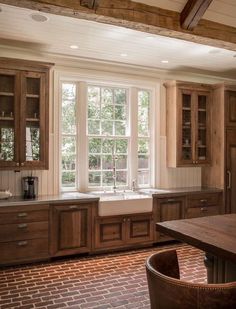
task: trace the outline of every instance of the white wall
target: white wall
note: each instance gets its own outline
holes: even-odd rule
[[[39,177],[39,195],[49,195],[59,193],[59,174],[58,169],[59,165],[58,158],[58,96],[58,82],[60,75],[75,75],[82,74],[83,76],[90,75],[99,75],[105,76],[110,80],[114,79],[133,80],[137,83],[145,82],[156,86],[157,91],[156,114],[156,120],[160,119],[160,123],[156,129],[157,133],[156,140],[156,168],[155,172],[156,176],[156,180],[155,185],[162,188],[169,188],[193,186],[201,186],[201,168],[166,168],[166,132],[165,127],[166,123],[165,112],[165,90],[162,85],[164,80],[169,79],[173,79],[191,81],[206,83],[217,83],[224,80],[213,76],[199,75],[181,72],[174,72],[152,70],[138,67],[96,62],[90,62],[77,59],[53,58],[48,55],[38,55],[22,50],[16,50],[5,48],[0,48],[0,57],[7,57],[54,62],[55,66],[51,73],[50,102],[50,115],[49,164],[49,171],[33,171],[33,175]],[[21,178],[31,174],[31,171],[27,171],[15,173],[14,171],[0,171],[0,189],[9,188],[14,195],[21,195]]]

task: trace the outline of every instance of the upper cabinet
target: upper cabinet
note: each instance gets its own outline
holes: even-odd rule
[[[167,127],[167,163],[168,167],[195,166],[202,166],[206,164],[210,164],[211,156],[211,146],[210,142],[211,126],[211,95],[212,91],[210,85],[206,85],[194,83],[188,83],[175,81],[164,83],[167,90]]]
[[[49,117],[48,119],[49,108],[48,104],[49,98],[49,70],[53,64],[12,59],[0,58],[0,169],[4,169],[8,170],[13,169],[48,169],[48,137]]]

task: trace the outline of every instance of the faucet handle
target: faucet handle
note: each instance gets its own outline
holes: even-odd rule
[[[132,182],[132,191],[135,191],[136,187],[136,179],[133,179]]]

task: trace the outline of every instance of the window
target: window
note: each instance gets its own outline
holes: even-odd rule
[[[151,185],[151,168],[152,164],[151,157],[150,143],[151,129],[150,113],[151,105],[151,91],[146,89],[138,89],[133,87],[115,86],[92,84],[85,82],[61,82],[61,186],[62,190],[75,190],[83,188],[83,190],[124,189],[131,188],[134,179],[137,187],[147,187]]]

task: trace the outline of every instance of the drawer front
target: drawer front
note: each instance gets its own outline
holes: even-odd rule
[[[208,206],[219,205],[220,198],[220,194],[216,193],[210,193],[206,194],[202,194],[194,196],[189,196],[187,200],[187,207],[195,207]]]
[[[8,224],[0,225],[0,242],[16,241],[18,240],[27,239],[48,238],[48,222],[46,221],[44,222],[20,223],[16,224]]]
[[[48,247],[48,239],[36,239],[32,240],[24,240],[13,242],[0,243],[0,253],[1,251],[0,259],[0,263],[3,264],[8,264],[14,262],[26,261],[35,260],[42,258],[46,258],[49,256]]]
[[[13,224],[29,222],[46,221],[48,221],[49,213],[47,209],[43,210],[37,210],[33,211],[31,210],[27,210],[7,212],[1,212],[0,217],[0,224]]]
[[[186,213],[186,218],[194,218],[208,216],[214,215],[218,215],[220,213],[219,208],[220,210],[219,206],[208,206],[206,207],[191,207],[187,208]]]

